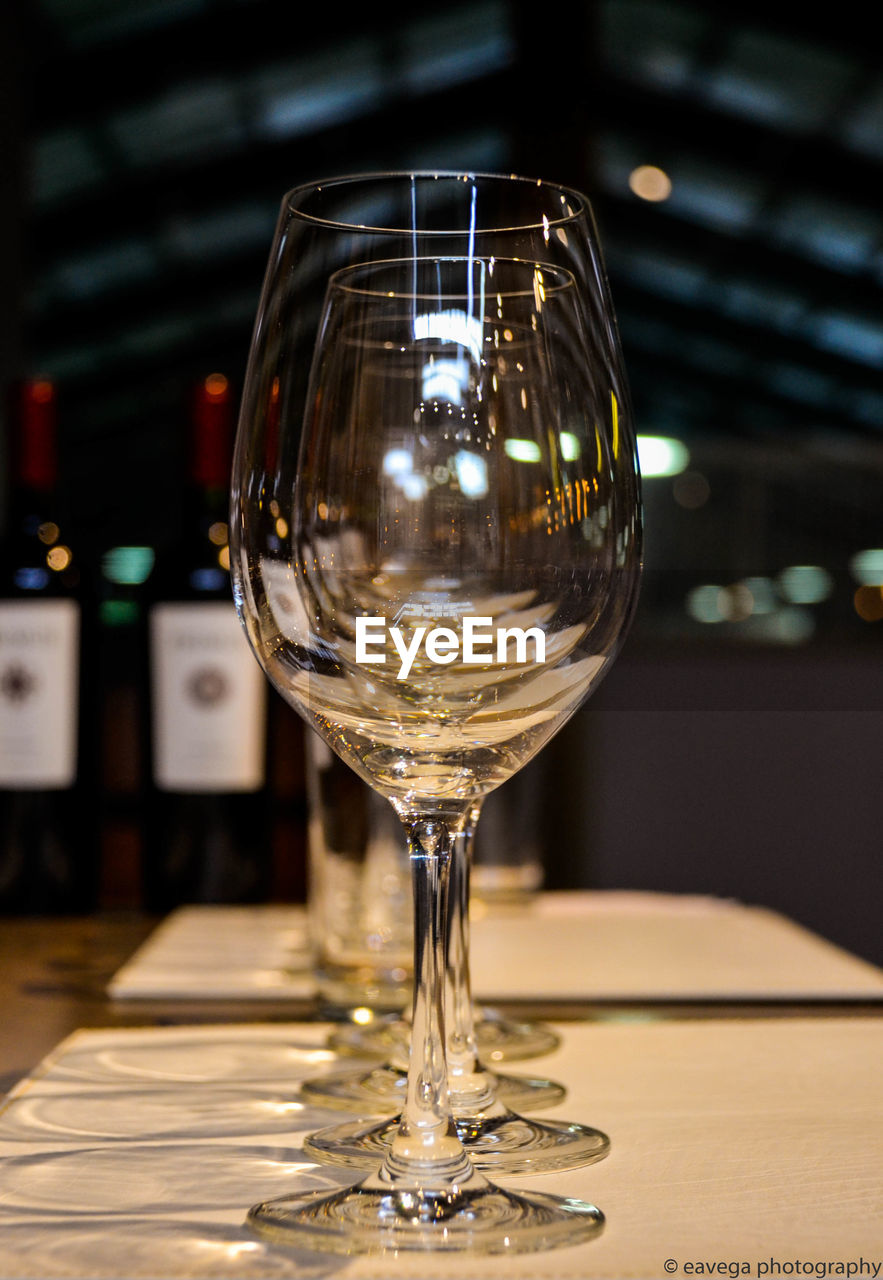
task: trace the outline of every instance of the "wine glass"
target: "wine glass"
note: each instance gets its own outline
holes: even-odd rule
[[[612,314],[586,202],[577,193],[532,180],[458,174],[393,174],[332,181],[294,190],[284,201],[263,291],[245,386],[234,468],[231,535],[236,604],[257,655],[279,690],[358,774],[389,799],[404,824],[411,858],[415,905],[414,996],[407,1097],[395,1134],[369,1176],[333,1195],[296,1194],[253,1207],[248,1220],[269,1238],[342,1253],[394,1250],[537,1250],[594,1236],[604,1219],[593,1204],[538,1193],[518,1194],[492,1185],[474,1168],[457,1134],[448,1103],[444,1020],[445,944],[451,863],[483,796],[513,774],[558,730],[607,670],[624,636],[635,602],[640,565],[640,512],[636,463]]]
[[[609,1149],[607,1137],[592,1127],[571,1122],[529,1120],[516,1113],[546,1107],[562,1101],[565,1091],[559,1083],[544,1077],[500,1074],[487,1068],[480,1060],[470,992],[468,954],[469,851],[483,796],[474,801],[468,818],[451,851],[459,888],[450,906],[448,936],[454,944],[446,947],[447,1007],[447,1052],[449,1104],[460,1138],[477,1167],[504,1174],[575,1167],[601,1159]],[[302,1082],[302,1095],[320,1106],[345,1108],[360,1113],[400,1113],[408,1089],[407,1064],[401,1056],[406,1046],[400,1044],[390,1060],[379,1066],[350,1070]],[[357,1167],[370,1167],[384,1152],[397,1127],[397,1120],[368,1124],[361,1120],[328,1127],[307,1140],[307,1149],[319,1159]],[[622,501],[610,511],[606,536],[618,544],[629,539],[634,504]],[[501,596],[494,606],[503,624],[524,613],[525,598]],[[618,585],[621,591],[631,591],[636,580],[634,575]],[[507,444],[511,454],[517,454],[519,441],[515,437]],[[520,395],[523,370],[521,380],[511,381]],[[626,441],[626,426],[616,423]],[[565,449],[575,448],[568,437]],[[443,358],[434,365],[436,375]]]

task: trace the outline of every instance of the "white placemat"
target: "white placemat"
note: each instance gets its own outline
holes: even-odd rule
[[[477,998],[486,1001],[692,1001],[883,999],[883,972],[772,911],[702,896],[612,891],[540,893],[525,907],[488,909],[476,903],[471,930],[472,985]],[[252,907],[184,907],[171,914],[113,979],[108,990],[114,999],[263,999],[310,998],[315,992],[304,907]]]
[[[258,905],[254,906],[188,906],[174,910],[111,979],[107,992],[113,999],[197,999],[262,1000],[286,998],[311,999],[315,992],[306,910],[301,906]]]
[[[809,1018],[568,1024],[560,1051],[541,1060],[544,1071],[567,1084],[569,1097],[553,1114],[596,1125],[611,1135],[612,1151],[606,1161],[580,1170],[506,1180],[510,1186],[590,1199],[606,1214],[604,1234],[589,1243],[538,1254],[484,1259],[439,1255],[327,1258],[265,1244],[243,1224],[248,1205],[269,1196],[355,1180],[345,1172],[316,1166],[302,1152],[303,1135],[332,1116],[303,1106],[297,1081],[335,1066],[323,1046],[325,1027],[304,1024],[165,1028],[81,1032],[70,1038],[0,1108],[0,1274],[7,1280],[97,1280],[338,1276],[357,1280],[607,1280],[718,1275],[781,1276],[883,1274],[883,1092],[880,1088],[883,1018]]]
[[[772,910],[704,896],[608,891],[539,894],[530,905],[508,914],[498,911],[474,922],[471,932],[471,965],[474,988],[481,999],[654,1001],[659,1000],[790,1000],[883,999],[883,971],[830,943]]]

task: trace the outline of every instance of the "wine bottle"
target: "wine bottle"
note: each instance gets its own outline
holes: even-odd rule
[[[267,690],[265,678],[253,656],[235,612],[229,573],[228,510],[232,433],[232,391],[225,376],[212,373],[195,387],[190,412],[190,457],[182,536],[160,556],[149,584],[150,751],[152,783],[146,818],[147,842],[144,861],[145,903],[150,910],[164,911],[184,902],[258,902],[269,895],[271,861],[265,743]]]
[[[83,912],[94,906],[97,869],[97,825],[95,819],[94,773],[87,748],[89,721],[82,674],[88,664],[89,646],[84,642],[83,569],[73,551],[57,494],[56,387],[46,379],[27,379],[10,388],[7,420],[9,475],[6,528],[0,560],[0,910],[36,914]]]

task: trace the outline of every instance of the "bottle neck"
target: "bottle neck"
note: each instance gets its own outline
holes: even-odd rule
[[[57,483],[56,398],[54,385],[45,380],[29,380],[17,384],[11,389],[9,411],[10,437],[10,473],[14,492],[29,496],[30,501],[42,507],[51,499]]]
[[[232,402],[228,380],[222,374],[211,374],[195,387],[191,416],[190,482],[194,487],[206,495],[206,503],[217,500],[216,495],[220,494],[222,503],[229,486],[232,442]]]
[[[46,380],[34,379],[17,383],[10,389],[8,426],[9,430],[10,487],[8,496],[3,573],[4,589],[11,587],[15,593],[67,594],[80,588],[80,569],[67,538],[66,522],[57,498],[56,403],[54,385]]]
[[[228,381],[222,374],[211,374],[195,386],[191,414],[191,434],[189,520],[190,536],[196,540],[191,552],[195,567],[191,573],[191,585],[202,591],[229,592],[228,509],[232,438],[232,400]]]

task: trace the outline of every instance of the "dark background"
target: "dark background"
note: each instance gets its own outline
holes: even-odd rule
[[[546,6],[499,0],[422,8],[398,3],[352,9],[257,0],[14,0],[0,14],[0,267],[0,374],[42,373],[58,380],[62,412],[62,474],[81,543],[96,566],[114,546],[174,547],[180,507],[184,394],[194,377],[219,369],[239,388],[270,239],[282,192],[302,181],[344,172],[431,166],[528,173],[588,191],[600,223],[641,434],[677,437],[691,454],[680,476],[646,479],[647,576],[636,626],[608,681],[549,750],[547,880],[550,885],[619,885],[718,893],[769,904],[881,963],[882,571],[859,576],[852,557],[883,544],[883,344],[880,182],[883,153],[883,74],[866,4],[840,3],[832,10],[765,4],[681,4],[658,0],[585,0]],[[654,204],[632,194],[628,176],[641,164],[662,166],[673,183],[669,199]]]

